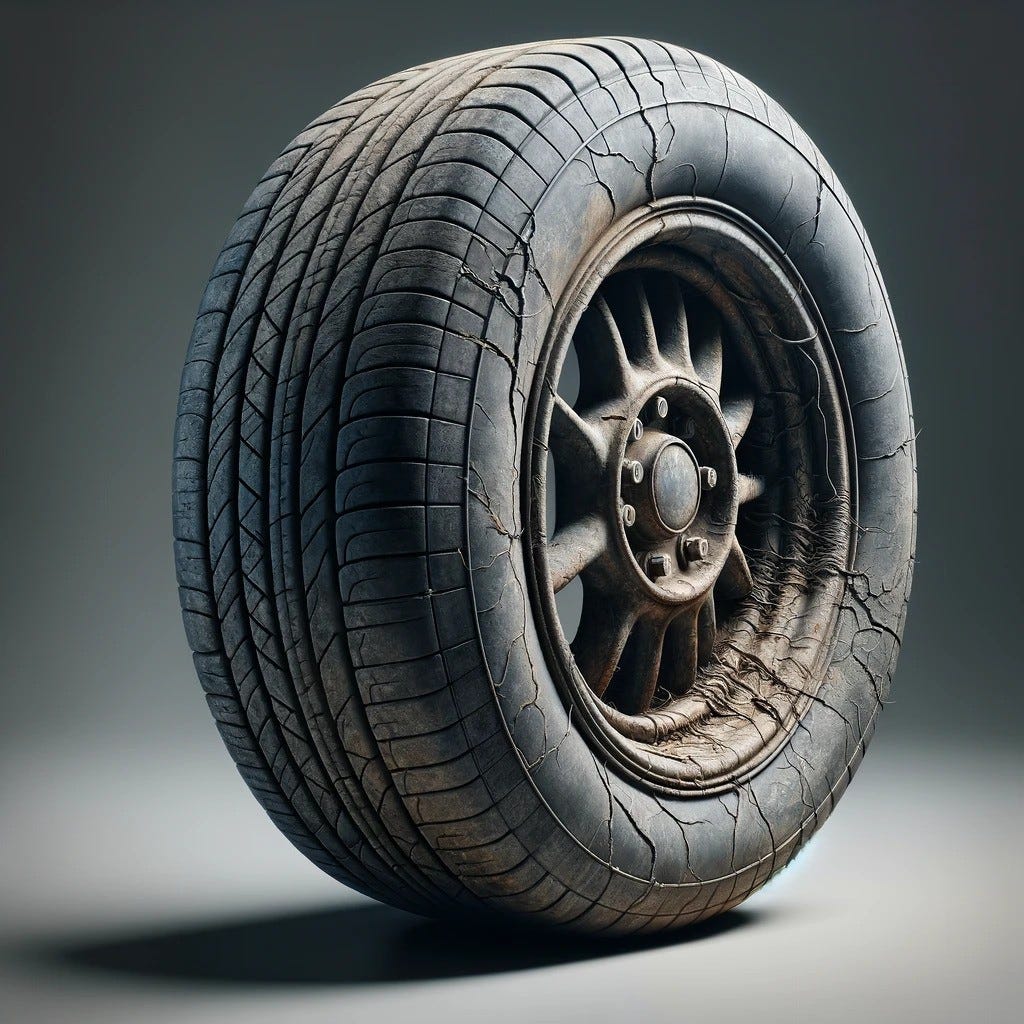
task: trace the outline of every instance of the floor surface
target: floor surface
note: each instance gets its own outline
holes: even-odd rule
[[[928,747],[903,748],[883,730],[853,785],[820,835],[786,872],[735,912],[657,943],[599,943],[499,930],[482,934],[426,921],[377,905],[321,876],[279,836],[244,790],[214,738],[183,751],[160,745],[4,752],[0,765],[0,819],[4,824],[0,928],[0,1018],[15,1022],[189,1022],[440,1021],[673,1021],[864,1021],[997,1022],[1021,1019],[1020,920],[1021,760],[1011,748],[965,752]]]

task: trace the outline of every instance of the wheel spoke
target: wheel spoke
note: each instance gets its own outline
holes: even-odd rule
[[[737,446],[744,436],[752,419],[755,405],[755,401],[752,393],[747,395],[731,397],[722,403],[722,409],[724,417],[730,430],[733,446]]]
[[[742,504],[755,500],[764,494],[766,484],[763,477],[755,475],[742,473],[737,475],[737,482],[739,494],[739,502]]]
[[[635,368],[651,371],[661,363],[657,337],[651,305],[642,273],[635,271],[625,271],[616,274],[603,285],[599,297],[605,300],[617,327],[632,374]]]
[[[596,405],[608,397],[625,396],[631,392],[633,371],[630,366],[621,332],[610,307],[604,296],[598,292],[582,316],[576,332],[576,352],[581,365],[580,376],[580,401],[585,406]]]
[[[597,559],[604,552],[607,542],[607,527],[601,517],[594,515],[576,521],[566,526],[558,528],[547,546],[547,558],[549,577],[553,589],[556,594]]]
[[[753,588],[753,580],[747,559],[738,540],[734,536],[728,556],[715,586],[715,593],[726,599],[737,600],[749,595]]]
[[[577,667],[590,688],[599,697],[604,695],[618,667],[635,621],[635,614],[624,602],[615,600],[593,588],[586,588],[579,626],[571,647]]]
[[[689,324],[683,288],[676,276],[669,276],[663,286],[665,301],[663,305],[664,314],[657,318],[656,328],[660,350],[663,357],[676,367],[682,376],[692,378],[696,376],[696,372],[691,355],[690,347]]]
[[[699,606],[688,606],[679,613],[669,626],[666,637],[662,670],[662,683],[671,694],[678,696],[687,692],[696,680],[698,665],[699,637],[698,628]]]
[[[703,309],[698,317],[691,319],[691,355],[698,375],[705,386],[717,395],[720,391],[722,374],[723,352],[721,317],[713,310]]]
[[[605,454],[605,443],[600,433],[575,411],[562,396],[556,393],[554,397],[548,443],[557,466],[560,470],[594,475],[598,473]]]
[[[624,278],[627,313],[622,316],[624,328],[624,340],[632,362],[651,368],[655,367],[659,361],[658,339],[654,323],[650,300],[644,282],[644,275],[638,272],[630,272]]]
[[[698,666],[706,664],[710,660],[715,641],[717,628],[715,600],[713,594],[708,595],[701,607],[697,618],[697,634]]]
[[[651,708],[659,681],[667,622],[663,616],[645,616],[638,620],[631,634],[608,700],[626,714],[641,714]]]

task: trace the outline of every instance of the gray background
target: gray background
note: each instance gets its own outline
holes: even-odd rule
[[[2,423],[3,662],[0,725],[1,916],[8,955],[0,996],[34,1019],[153,1019],[309,1019],[414,1006],[425,1019],[460,1009],[501,1019],[676,1017],[681,1005],[736,1020],[755,1007],[764,1020],[792,1016],[794,996],[811,1000],[819,1020],[928,1008],[934,1019],[962,1019],[970,1006],[1000,1020],[1021,990],[1005,948],[1022,937],[1010,910],[1022,895],[1013,849],[1021,835],[1020,546],[1015,540],[1020,496],[1020,94],[1020,10],[1003,3],[523,2],[503,7],[478,1],[409,4],[0,4]],[[179,623],[170,543],[169,474],[176,385],[194,310],[217,248],[256,177],[298,129],[341,95],[393,70],[443,55],[512,41],[603,33],[653,36],[712,54],[761,85],[794,115],[836,168],[870,233],[902,331],[920,433],[920,555],[897,686],[870,757],[836,818],[805,859],[723,926],[653,950],[572,948],[498,933],[475,940],[373,907],[322,879],[281,841],[234,776],[206,713]]]

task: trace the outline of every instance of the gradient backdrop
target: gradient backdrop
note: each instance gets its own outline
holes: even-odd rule
[[[741,1020],[745,1003],[764,1020],[785,1018],[798,991],[818,1020],[929,1010],[932,1019],[1003,1019],[1021,986],[1003,948],[1022,934],[1010,911],[1022,896],[1013,845],[1021,837],[1021,548],[1017,538],[1022,478],[1021,213],[1020,4],[656,1],[434,3],[0,4],[2,417],[3,673],[0,677],[0,917],[11,962],[0,997],[23,1009],[10,1020],[283,1019],[340,1019],[350,1012],[397,1012],[407,1002],[425,1019],[472,1011],[498,1019],[675,1018],[687,1007]],[[756,82],[787,108],[823,150],[851,195],[875,245],[904,340],[919,431],[920,521],[917,576],[893,700],[863,772],[806,867],[779,881],[774,903],[811,908],[796,922],[764,912],[671,948],[597,955],[598,975],[560,947],[539,961],[500,958],[476,968],[463,938],[446,934],[453,956],[432,970],[434,937],[410,961],[406,918],[383,916],[325,882],[280,840],[237,780],[208,720],[179,621],[170,540],[170,451],[178,377],[195,308],[217,249],[259,173],[303,125],[341,95],[403,66],[503,42],[604,33],[654,36],[712,54]],[[259,915],[269,907],[285,917],[206,938],[172,969],[207,914]],[[366,929],[357,955],[326,908],[332,899],[359,909],[342,930]],[[121,927],[128,960],[104,962],[104,935]],[[355,979],[330,967],[353,955],[378,963]],[[177,945],[145,944],[178,921]],[[700,984],[736,970],[750,985]],[[223,954],[232,966],[210,976],[203,965]],[[822,962],[812,990],[800,965]],[[281,961],[295,969],[269,990]],[[840,917],[814,917],[823,901]]]

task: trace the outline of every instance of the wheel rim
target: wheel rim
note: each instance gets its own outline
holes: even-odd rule
[[[847,410],[824,331],[788,260],[739,214],[714,204],[674,201],[639,213],[594,248],[557,313],[532,406],[533,449],[526,487],[531,536],[528,561],[550,663],[589,731],[619,766],[657,788],[708,791],[731,784],[764,764],[796,726],[816,690],[829,654],[851,543],[852,476]],[[582,590],[577,628],[567,623],[565,594]]]

